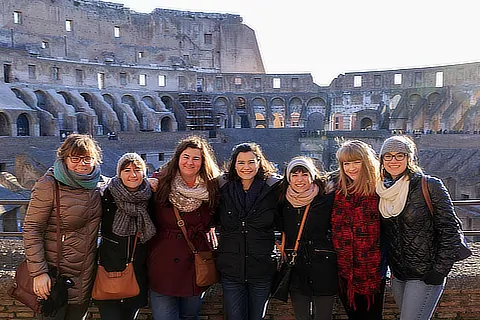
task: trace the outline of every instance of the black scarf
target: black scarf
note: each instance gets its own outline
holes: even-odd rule
[[[241,181],[234,181],[229,184],[229,193],[232,199],[234,199],[234,204],[236,208],[239,213],[239,218],[243,219],[248,216],[254,205],[258,199],[260,195],[265,184],[265,181],[258,178],[255,178],[248,190],[243,190],[243,186]]]

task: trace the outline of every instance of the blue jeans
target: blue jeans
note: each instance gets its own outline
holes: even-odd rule
[[[391,289],[397,305],[401,312],[400,320],[427,320],[431,318],[438,302],[443,292],[445,286],[445,282],[441,285],[429,285],[421,280],[411,280],[403,281],[396,278],[391,279]]]
[[[250,283],[237,282],[222,277],[221,281],[223,290],[224,302],[224,307],[228,320],[262,320],[265,315],[268,304],[268,298],[270,293],[271,281]]]
[[[175,297],[163,295],[150,290],[150,300],[153,318],[156,320],[168,320],[191,319],[198,319],[201,302],[201,296],[181,297]]]

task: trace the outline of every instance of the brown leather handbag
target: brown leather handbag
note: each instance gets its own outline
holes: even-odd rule
[[[42,309],[41,298],[35,294],[33,286],[33,277],[30,275],[27,264],[26,258],[17,268],[15,273],[14,282],[7,291],[10,296],[24,304],[36,313],[41,313]],[[60,228],[60,213],[59,190],[57,180],[54,184],[57,222],[56,227],[57,252],[61,253]],[[57,272],[59,272],[60,258],[60,254],[57,254],[57,259],[56,264],[57,268]]]
[[[103,266],[99,264],[92,292],[92,298],[96,300],[117,300],[136,296],[141,292],[135,275],[133,264],[135,250],[138,238],[138,232],[135,237],[132,255],[130,261],[126,264],[126,268],[122,271],[107,272]],[[128,243],[128,248],[131,246]]]
[[[200,287],[206,287],[219,282],[219,275],[215,265],[215,260],[213,251],[197,251],[193,244],[189,239],[185,227],[185,223],[183,219],[181,219],[178,209],[174,206],[174,210],[177,221],[177,225],[179,226],[188,245],[194,255],[196,280],[196,284]]]

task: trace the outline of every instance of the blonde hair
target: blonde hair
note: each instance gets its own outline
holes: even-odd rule
[[[379,178],[379,163],[375,151],[367,144],[359,140],[345,141],[337,151],[336,156],[339,163],[339,167],[340,175],[338,183],[338,187],[343,193],[345,195],[357,193],[364,196],[367,195],[371,195],[375,193],[375,187],[376,183]],[[354,161],[361,161],[362,165],[358,177],[353,181],[345,172],[343,166],[343,162],[352,162]]]

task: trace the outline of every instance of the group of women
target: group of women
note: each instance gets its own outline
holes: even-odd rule
[[[458,224],[448,192],[439,179],[426,176],[435,212],[432,216],[422,195],[421,180],[424,175],[417,163],[415,144],[405,136],[392,136],[383,143],[379,160],[370,145],[357,140],[345,142],[337,152],[339,171],[321,174],[310,158],[296,157],[289,162],[282,179],[256,143],[243,143],[234,147],[230,159],[221,175],[210,146],[204,138],[193,136],[181,140],[172,158],[148,180],[145,163],[139,155],[129,152],[118,160],[116,177],[103,180],[100,173],[101,151],[96,142],[86,135],[69,135],[58,150],[54,166],[35,184],[24,224],[25,252],[36,295],[47,300],[53,285],[48,270],[60,255],[60,273],[73,281],[68,301],[53,318],[39,315],[39,319],[86,319],[97,260],[108,271],[122,271],[132,258],[140,294],[131,299],[97,301],[102,319],[135,319],[139,309],[150,301],[153,317],[158,320],[197,319],[203,294],[207,288],[196,285],[193,254],[180,227],[179,214],[189,240],[197,251],[213,250],[216,246],[216,264],[223,290],[224,312],[229,320],[262,319],[265,314],[277,265],[274,230],[283,232],[286,259],[295,258],[289,289],[296,319],[331,319],[334,299],[338,295],[350,319],[382,319],[383,297],[387,264],[391,271],[393,295],[401,312],[401,319],[430,319],[441,295],[459,245]],[[297,251],[292,253],[305,214],[305,220]],[[61,247],[57,247],[56,228],[58,222],[61,232]],[[100,223],[102,237],[97,256],[97,234]],[[55,203],[55,190],[59,191],[59,203]]]

